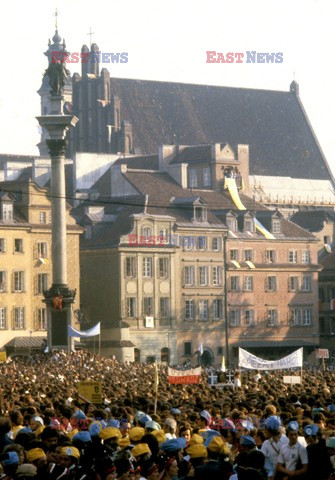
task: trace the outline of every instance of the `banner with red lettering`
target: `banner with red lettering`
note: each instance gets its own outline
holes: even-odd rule
[[[195,368],[196,369],[180,370],[173,369],[169,367],[168,368],[168,378],[169,384],[196,384],[200,383],[201,379],[201,367]]]

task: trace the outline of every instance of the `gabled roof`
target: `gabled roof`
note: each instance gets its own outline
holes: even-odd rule
[[[160,144],[196,145],[227,142],[231,145],[246,144],[250,145],[250,173],[260,175],[285,176],[289,173],[292,178],[300,178],[303,172],[304,178],[327,180],[333,181],[332,175],[300,100],[298,93],[298,85],[294,81],[289,92],[166,82],[111,78],[111,93],[121,98],[122,114],[124,119],[130,121],[132,125],[135,149],[141,149],[143,154],[155,152]]]

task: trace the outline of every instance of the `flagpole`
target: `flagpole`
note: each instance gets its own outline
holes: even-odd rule
[[[101,354],[101,332],[100,330],[99,337],[99,357]]]
[[[154,408],[154,413],[156,416],[157,408],[158,390],[158,385],[159,381],[158,376],[158,368],[157,363],[156,361],[155,366],[154,381],[155,391]]]

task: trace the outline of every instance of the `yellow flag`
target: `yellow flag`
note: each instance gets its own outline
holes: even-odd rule
[[[226,371],[225,360],[225,356],[222,356],[222,362],[221,366],[222,372],[225,372]]]

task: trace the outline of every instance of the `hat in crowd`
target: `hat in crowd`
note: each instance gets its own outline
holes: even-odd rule
[[[71,446],[72,447],[68,446],[61,448],[60,451],[63,455],[71,456],[77,459],[81,458],[80,457],[80,453],[79,450],[75,447]]]
[[[72,441],[74,442],[78,441],[83,443],[87,443],[92,441],[91,435],[90,435],[89,431],[85,430],[86,431],[81,431],[77,433],[73,436]]]
[[[164,425],[169,427],[175,431],[176,431],[177,427],[177,423],[175,419],[171,418],[166,418],[164,424]]]
[[[255,447],[256,445],[254,438],[248,435],[243,435],[240,439],[240,444],[241,446],[250,447]]]
[[[20,429],[19,433],[32,433],[32,429],[31,428],[27,426],[28,427],[22,427],[24,428]]]
[[[331,448],[335,449],[335,437],[332,437],[328,438],[326,442],[326,446],[329,448]]]
[[[209,424],[211,420],[211,416],[209,412],[206,410],[202,410],[200,413],[200,417],[204,418],[206,420],[207,424]]]
[[[117,441],[121,436],[121,432],[116,428],[111,427],[107,427],[107,428],[101,430],[99,434],[98,434],[100,438],[104,440],[108,440],[112,438],[115,438]]]
[[[160,448],[164,451],[164,452],[169,453],[185,448],[187,443],[185,438],[180,437],[175,439],[170,439],[161,444]]]
[[[16,476],[19,480],[21,478],[32,477],[36,476],[37,472],[37,468],[35,465],[27,463],[23,463],[25,464],[20,465],[17,470],[16,472]]]
[[[204,443],[204,439],[201,435],[197,434],[193,434],[190,439],[189,444],[190,446],[198,444],[200,445]]]
[[[145,413],[141,411],[137,411],[134,417],[135,422],[139,422],[142,417],[145,416]]]
[[[145,427],[145,428],[155,430],[160,430],[161,428],[161,426],[156,422],[151,420],[151,421],[146,422]]]
[[[147,453],[151,455],[151,451],[148,445],[149,444],[143,443],[139,443],[141,444],[137,444],[131,451],[131,453],[135,458],[142,455]]]
[[[128,436],[121,438],[118,440],[118,444],[121,448],[122,449],[128,447],[130,444],[130,440]]]
[[[230,419],[225,418],[224,420],[223,418],[223,429],[230,429],[235,430],[235,426],[234,422]]]
[[[287,432],[294,431],[298,432],[299,428],[299,426],[298,422],[294,421],[293,421],[289,422],[289,423],[287,427]]]
[[[317,425],[313,424],[309,425],[306,425],[304,428],[304,434],[307,436],[316,436],[319,430],[319,427]]]
[[[212,452],[217,452],[218,454],[221,450],[224,444],[224,442],[221,436],[215,436],[211,438],[208,444],[208,450]],[[205,441],[205,443],[204,446],[206,443]]]
[[[159,430],[153,430],[151,433],[157,440],[159,444],[164,442],[166,441],[166,437],[164,432],[165,431],[161,429]]]
[[[313,414],[318,413],[323,411],[325,410],[321,407],[317,407],[319,408],[313,408],[312,410]]]
[[[182,414],[181,413],[181,410],[180,410],[177,408],[171,408],[170,412],[173,414],[178,415]]]
[[[148,415],[147,414],[143,415],[139,420],[139,422],[143,427],[145,426],[147,422],[152,421],[152,418]]]
[[[120,426],[120,421],[116,419],[112,419],[108,420],[107,426],[117,428],[121,427]]]
[[[87,418],[85,414],[82,410],[79,409],[73,414],[73,418],[76,419],[81,420],[85,420]]]
[[[220,436],[220,433],[216,430],[209,430],[202,432],[201,435],[204,439],[204,444],[207,448],[212,439],[213,438],[217,436]]]
[[[207,458],[208,454],[207,449],[205,446],[199,444],[195,444],[189,447],[188,447],[186,451],[190,458]]]
[[[245,429],[250,431],[255,429],[254,425],[251,421],[247,420],[241,420],[240,423],[241,426]]]
[[[30,462],[30,463],[40,458],[42,458],[46,456],[46,455],[43,449],[39,448],[34,448],[30,450],[29,450],[26,455],[28,462]]]
[[[92,438],[93,437],[98,436],[99,434],[102,430],[102,426],[100,422],[96,421],[93,421],[89,427],[89,432]]]
[[[134,427],[130,429],[129,433],[129,437],[131,441],[140,441],[143,436],[144,436],[145,432],[144,428],[140,427]]]
[[[327,406],[327,410],[331,412],[335,412],[335,405],[332,404]]]
[[[19,463],[19,457],[17,452],[15,451],[8,451],[10,452],[6,452],[6,455],[9,457],[2,461],[3,465],[7,466],[12,465],[18,465]]]
[[[37,415],[35,415],[30,419],[41,424],[42,425],[44,425],[44,423],[43,419],[39,416]]]
[[[267,430],[271,429],[272,430],[279,431],[280,425],[280,423],[276,416],[271,416],[266,419],[265,426]]]

